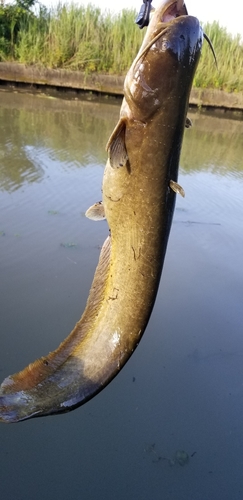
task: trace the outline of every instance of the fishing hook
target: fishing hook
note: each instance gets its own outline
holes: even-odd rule
[[[138,24],[139,28],[141,29],[148,25],[149,23],[149,19],[150,15],[151,7],[152,0],[143,0],[143,3],[140,9],[139,13],[136,18],[135,23]]]

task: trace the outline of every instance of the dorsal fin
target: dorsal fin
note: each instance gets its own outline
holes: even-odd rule
[[[128,163],[128,156],[125,143],[125,138],[126,124],[124,119],[120,119],[111,136],[107,144],[106,149],[108,152],[109,161],[112,168],[118,168],[125,167]]]

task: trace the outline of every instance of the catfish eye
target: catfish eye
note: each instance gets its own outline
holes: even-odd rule
[[[163,41],[161,46],[161,50],[164,51],[166,51],[169,45],[169,44],[167,41]]]

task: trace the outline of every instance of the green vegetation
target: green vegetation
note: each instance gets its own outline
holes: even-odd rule
[[[49,11],[41,5],[32,12],[30,8],[36,0],[17,0],[14,5],[0,5],[0,61],[15,61],[27,64],[37,64],[52,68],[62,68],[92,72],[100,72],[118,74],[122,74],[126,72],[140,46],[145,31],[140,31],[134,21],[136,14],[134,10],[123,10],[120,14],[114,15],[90,4],[86,8],[72,3],[60,4]],[[243,45],[239,36],[233,37],[215,22],[204,26],[205,31],[211,40],[217,56],[218,66],[218,71],[208,45],[204,43],[202,56],[194,82],[194,86],[202,88],[210,87],[226,90],[230,92],[243,91]]]
[[[208,23],[203,26],[205,32],[210,39],[214,48],[217,58],[218,69],[217,69],[208,45],[205,41],[201,57],[194,81],[194,86],[202,88],[213,88],[222,89],[231,92],[236,92],[243,91],[243,44],[240,35],[234,37],[228,33],[226,29],[219,26],[218,22],[214,22],[211,24]]]

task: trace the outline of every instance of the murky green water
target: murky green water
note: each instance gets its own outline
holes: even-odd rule
[[[194,127],[186,132],[181,161],[180,183],[186,191],[186,199],[178,198],[159,294],[149,325],[137,350],[117,378],[98,396],[82,407],[66,415],[36,419],[15,425],[0,425],[0,481],[1,499],[14,500],[51,499],[120,500],[129,499],[150,500],[243,500],[243,317],[242,297],[243,281],[243,140],[243,122],[204,114],[193,115]],[[0,92],[0,129],[0,375],[1,379],[54,348],[66,337],[83,311],[101,246],[107,234],[106,223],[95,223],[86,219],[83,214],[87,207],[100,199],[100,188],[106,156],[105,144],[117,119],[120,106],[105,103],[66,101],[44,97]]]

